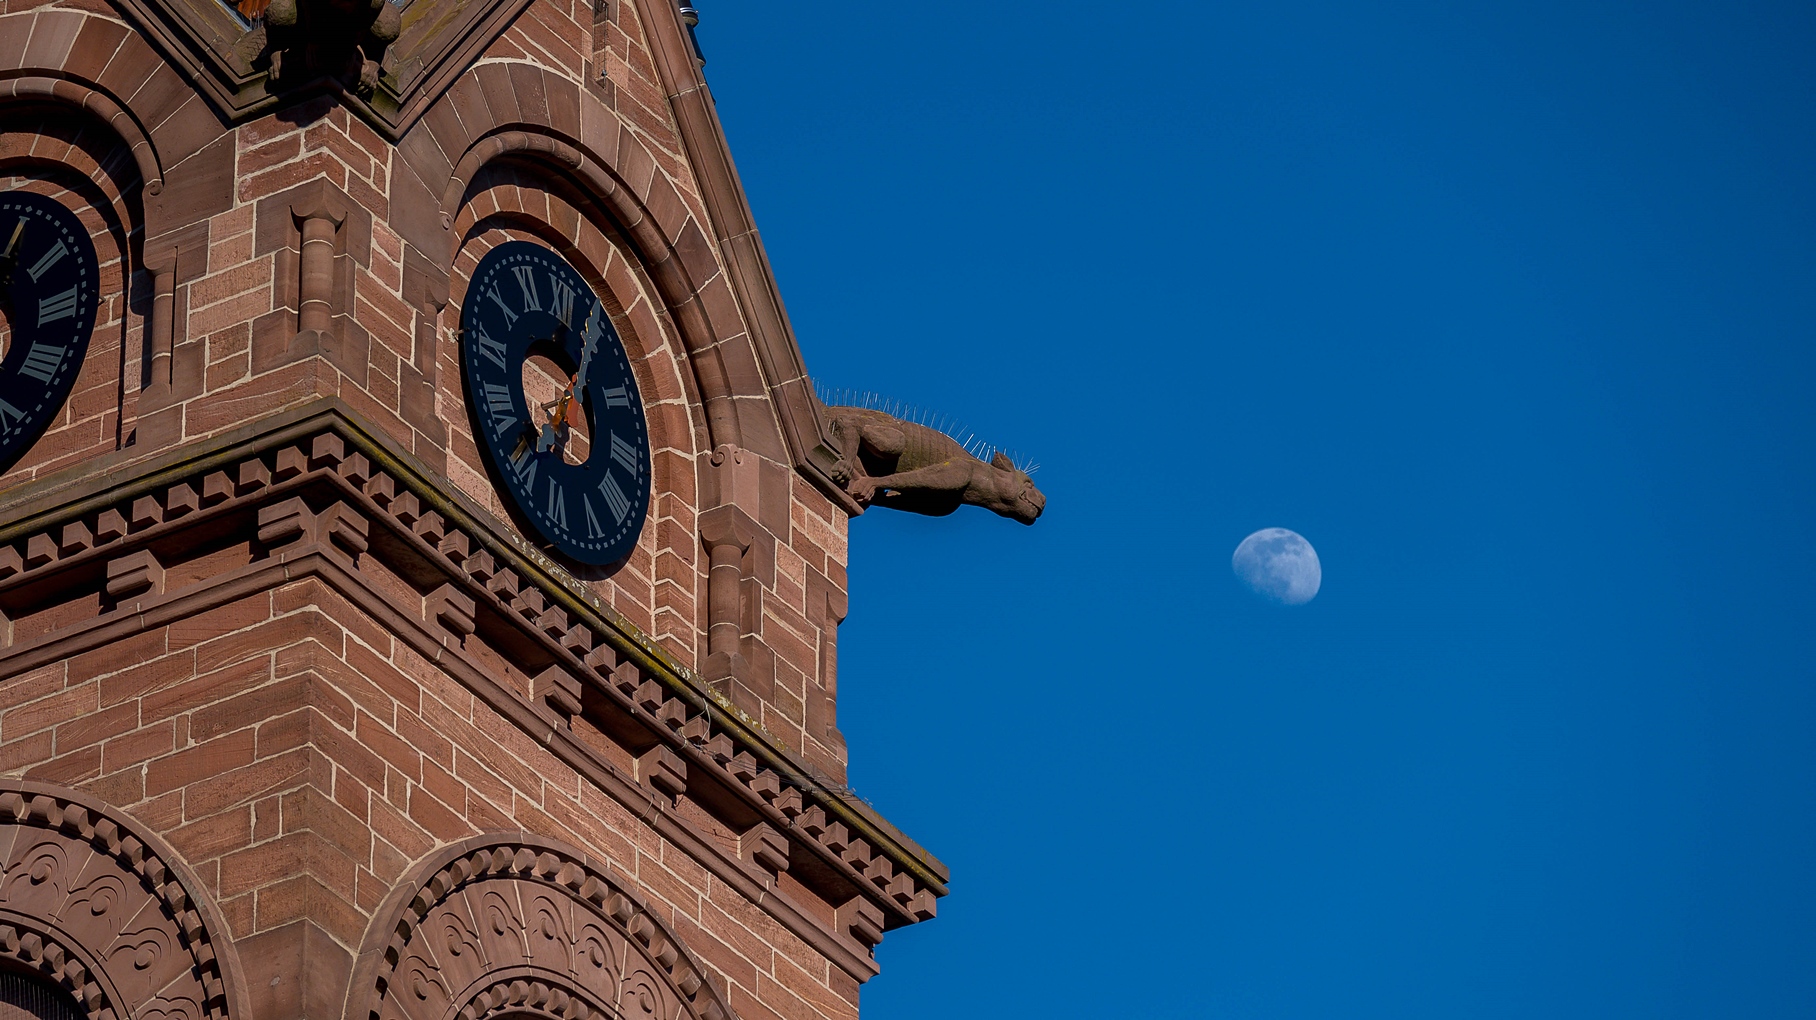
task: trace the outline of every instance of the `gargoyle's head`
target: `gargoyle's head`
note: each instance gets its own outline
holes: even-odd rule
[[[995,493],[983,506],[1003,516],[1031,525],[1043,512],[1046,500],[1027,473],[1017,468],[1007,455],[999,451],[992,458],[990,464],[996,479]]]

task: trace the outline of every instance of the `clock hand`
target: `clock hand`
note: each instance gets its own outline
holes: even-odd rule
[[[597,317],[600,306],[595,299],[584,328],[584,344],[578,371],[554,400],[541,404],[540,408],[548,418],[539,426],[531,424],[520,441],[512,459],[520,457],[533,435],[535,439],[535,452],[542,453],[566,448],[570,427],[581,424],[581,396],[590,360],[597,349],[601,333]]]
[[[0,282],[10,284],[12,272],[16,265],[18,254],[18,247],[25,225],[25,218],[20,218],[4,250],[0,252]]]
[[[542,409],[550,417],[539,431],[538,452],[559,447],[565,449],[571,427],[583,425],[583,396],[587,372],[601,336],[598,317],[600,304],[595,299],[583,330],[584,341],[582,354],[577,371],[556,399],[542,405]]]
[[[558,448],[565,448],[568,437],[570,409],[573,399],[572,382],[569,386],[553,400],[540,404],[540,408],[548,418],[538,429],[537,453],[541,453]]]
[[[5,249],[0,254],[0,308],[3,308],[10,319],[15,313],[12,291],[13,274],[19,255],[19,245],[26,223],[22,216],[17,222]]]
[[[596,299],[589,313],[583,331],[584,338],[582,355],[579,366],[571,387],[571,392],[577,394],[584,392],[589,364],[598,347],[603,331],[599,320],[600,304]]]

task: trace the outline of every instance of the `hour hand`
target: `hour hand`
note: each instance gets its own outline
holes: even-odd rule
[[[570,380],[567,387],[554,399],[541,405],[541,409],[546,416],[546,421],[540,426],[537,444],[537,453],[559,448],[565,449],[571,426],[577,424],[578,406],[575,399],[574,382]]]
[[[25,221],[22,217],[17,223],[10,237],[4,250],[0,252],[0,282],[10,283],[12,272],[17,262],[19,246],[25,225]]]

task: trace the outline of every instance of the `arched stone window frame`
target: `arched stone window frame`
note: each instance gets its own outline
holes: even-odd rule
[[[216,936],[227,929],[201,884],[162,839],[119,811],[75,791],[33,781],[0,779],[0,961],[10,968],[38,976],[69,993],[85,1020],[231,1020],[247,1016],[246,995],[230,942]]]
[[[656,912],[582,851],[555,840],[514,832],[482,835],[445,848],[417,865],[395,888],[375,913],[355,966],[343,1020],[632,1020],[734,1020],[735,1016],[706,970]]]

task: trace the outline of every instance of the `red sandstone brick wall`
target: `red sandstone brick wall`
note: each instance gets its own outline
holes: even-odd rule
[[[730,1002],[745,1020],[856,1016],[857,983],[641,821],[318,580],[308,580],[208,611],[0,682],[0,770],[82,789],[124,809],[166,837],[216,898],[234,939],[242,940],[308,917],[348,949],[357,949],[375,908],[410,863],[440,847],[485,830],[522,828],[585,846],[635,887],[730,990]],[[213,557],[222,570],[246,554],[237,546]]]
[[[556,247],[597,287],[633,355],[652,430],[656,495],[637,550],[617,572],[591,582],[599,597],[686,667],[704,667],[708,576],[700,517],[735,488],[754,525],[738,607],[744,672],[720,685],[738,707],[818,770],[842,781],[846,754],[835,725],[836,629],[846,610],[846,514],[794,470],[719,248],[660,76],[639,2],[534,0],[397,147],[327,97],[224,129],[113,8],[98,0],[0,4],[0,69],[61,60],[139,117],[169,160],[160,188],[146,185],[144,153],[89,114],[0,98],[0,183],[60,196],[89,223],[100,259],[104,297],[95,337],[64,416],[0,482],[0,519],[10,513],[8,494],[72,483],[97,456],[119,465],[229,432],[285,407],[332,395],[502,521],[509,518],[473,447],[454,334],[467,275],[492,244],[529,236]],[[99,595],[58,604],[12,606],[0,627],[0,771],[75,786],[120,806],[168,838],[219,902],[233,937],[246,938],[310,917],[344,947],[356,948],[376,906],[412,861],[481,830],[520,827],[585,846],[642,892],[721,979],[745,1019],[856,1016],[856,981],[469,691],[317,580],[239,600],[54,663],[8,674],[11,652],[51,641],[107,611]],[[577,83],[580,122],[569,134],[612,157],[612,185],[642,195],[649,222],[615,222],[573,177],[527,160],[495,162],[474,174],[440,234],[433,204],[448,181],[420,179],[425,166],[459,167],[465,150],[448,140],[470,120],[503,131],[559,82]],[[331,331],[298,339],[300,216],[314,208],[335,217]],[[698,372],[728,378],[743,438],[742,468],[717,464]],[[677,305],[639,255],[652,229],[689,263],[694,292]],[[731,858],[748,857],[740,836],[683,796],[676,809]],[[252,553],[231,543],[180,569],[171,587],[234,569]],[[784,871],[768,879],[829,927],[835,911]],[[634,774],[630,753],[579,717],[574,728],[603,758]],[[477,641],[468,650],[529,699],[529,679]],[[712,350],[690,352],[682,320],[711,318]],[[169,339],[153,329],[156,280],[169,281]],[[372,583],[408,590],[367,558]],[[209,125],[232,136],[214,159]]]
[[[450,233],[457,261],[441,295],[411,261],[422,262],[390,222],[400,152],[341,105],[324,98],[235,128],[231,205],[152,248],[173,247],[176,282],[170,396],[153,384],[144,408],[138,397],[153,369],[141,355],[149,310],[149,272],[135,266],[136,298],[109,300],[66,420],[0,482],[0,488],[123,446],[150,451],[229,430],[261,414],[324,392],[338,396],[500,517],[508,519],[473,450],[453,335],[467,273],[488,245],[505,236],[535,236],[562,249],[616,307],[618,326],[636,357],[656,443],[656,498],[636,552],[620,571],[595,585],[602,598],[689,667],[704,660],[706,573],[696,527],[710,454],[702,405],[674,322],[614,226],[547,176],[495,167],[474,180]],[[743,613],[744,651],[751,674],[725,686],[741,707],[831,775],[843,776],[845,753],[832,719],[837,619],[844,615],[845,515],[758,443],[766,500]],[[635,138],[678,205],[702,223],[707,216],[658,77],[637,2],[613,2],[605,20],[585,4],[537,0],[488,48],[474,74],[530,64],[586,85],[582,102],[598,102]],[[318,358],[274,358],[297,327],[299,234],[289,206],[296,193],[326,183],[352,206],[336,239],[336,339]],[[120,217],[116,227],[95,222],[105,284],[126,277],[128,234],[141,234],[137,173],[105,130],[64,127],[83,138],[68,154],[50,153],[83,178],[96,178]],[[762,382],[744,343],[728,369],[748,387]]]

